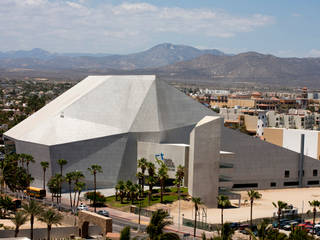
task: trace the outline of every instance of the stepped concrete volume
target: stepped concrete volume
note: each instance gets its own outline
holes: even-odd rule
[[[69,163],[64,167],[64,173],[77,170],[82,171],[86,178],[87,187],[91,189],[93,178],[87,170],[92,164],[102,165],[103,173],[97,175],[97,187],[114,187],[118,180],[135,180],[137,168],[137,142],[172,143],[189,144],[190,133],[197,123],[206,116],[216,116],[214,112],[164,82],[157,79],[153,75],[141,76],[92,76],[88,77],[4,134],[7,140],[12,140],[17,153],[24,153],[31,154],[37,162],[30,165],[30,171],[35,180],[32,185],[42,187],[42,170],[40,166],[40,161],[48,161],[50,165],[46,177],[47,181],[53,174],[61,172],[56,160],[63,158]],[[199,126],[195,131],[195,135],[203,128]]]

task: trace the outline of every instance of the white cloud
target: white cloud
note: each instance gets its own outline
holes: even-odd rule
[[[311,51],[310,49],[308,56],[311,57],[320,57],[320,50],[316,49],[312,49]]]
[[[274,23],[274,17],[258,14],[247,16],[235,16],[222,10],[204,9],[200,8],[186,9],[175,7],[161,7],[146,3],[122,3],[115,5],[104,2],[95,7],[91,7],[88,0],[54,0],[0,0],[0,29],[1,35],[0,46],[7,46],[6,50],[13,49],[40,47],[55,51],[77,51],[81,50],[92,51],[109,51],[116,48],[120,50],[122,45],[127,49],[141,47],[160,36],[170,36],[209,38],[230,38],[242,32],[249,32],[261,27]]]

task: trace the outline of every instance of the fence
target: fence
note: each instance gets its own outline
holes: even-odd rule
[[[52,228],[51,233],[51,238],[68,238],[72,235],[77,236],[79,236],[79,231],[78,227],[55,227],[57,228]],[[46,239],[47,235],[47,228],[35,228],[34,231],[34,238],[35,240],[42,239]],[[13,238],[15,233],[15,230],[0,230],[0,238]],[[101,228],[98,226],[89,226],[89,234],[90,236],[95,235],[99,235],[101,232]],[[21,229],[19,232],[18,237],[30,237],[30,229]]]
[[[152,217],[152,215],[154,211],[145,209],[143,208],[141,208],[140,211],[140,215],[148,217]],[[133,213],[138,215],[139,213],[139,207],[133,206],[134,205],[130,206],[130,213]],[[167,209],[162,209],[169,214],[170,214],[169,210]]]

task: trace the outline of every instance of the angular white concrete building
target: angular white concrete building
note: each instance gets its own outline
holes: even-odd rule
[[[142,76],[90,76],[85,79],[16,126],[5,133],[5,137],[14,141],[17,153],[28,153],[35,157],[36,163],[31,166],[31,172],[35,179],[33,185],[41,186],[42,176],[41,161],[48,161],[50,165],[47,176],[47,180],[52,175],[59,172],[57,160],[61,158],[65,159],[69,162],[64,168],[64,172],[79,170],[83,171],[86,176],[88,187],[92,184],[92,177],[86,169],[93,164],[98,164],[102,166],[103,174],[97,175],[98,187],[113,187],[118,180],[135,179],[137,164],[137,141],[160,143],[189,143],[189,136],[196,123],[208,115],[215,115],[215,113],[164,82],[157,79],[152,75]]]

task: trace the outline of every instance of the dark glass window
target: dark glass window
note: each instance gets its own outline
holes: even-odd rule
[[[275,182],[271,182],[270,185],[270,187],[276,187],[276,183]]]
[[[285,170],[285,178],[289,178],[290,176],[290,171],[289,170]]]
[[[319,170],[315,169],[313,171],[313,176],[318,176],[318,171]]]

